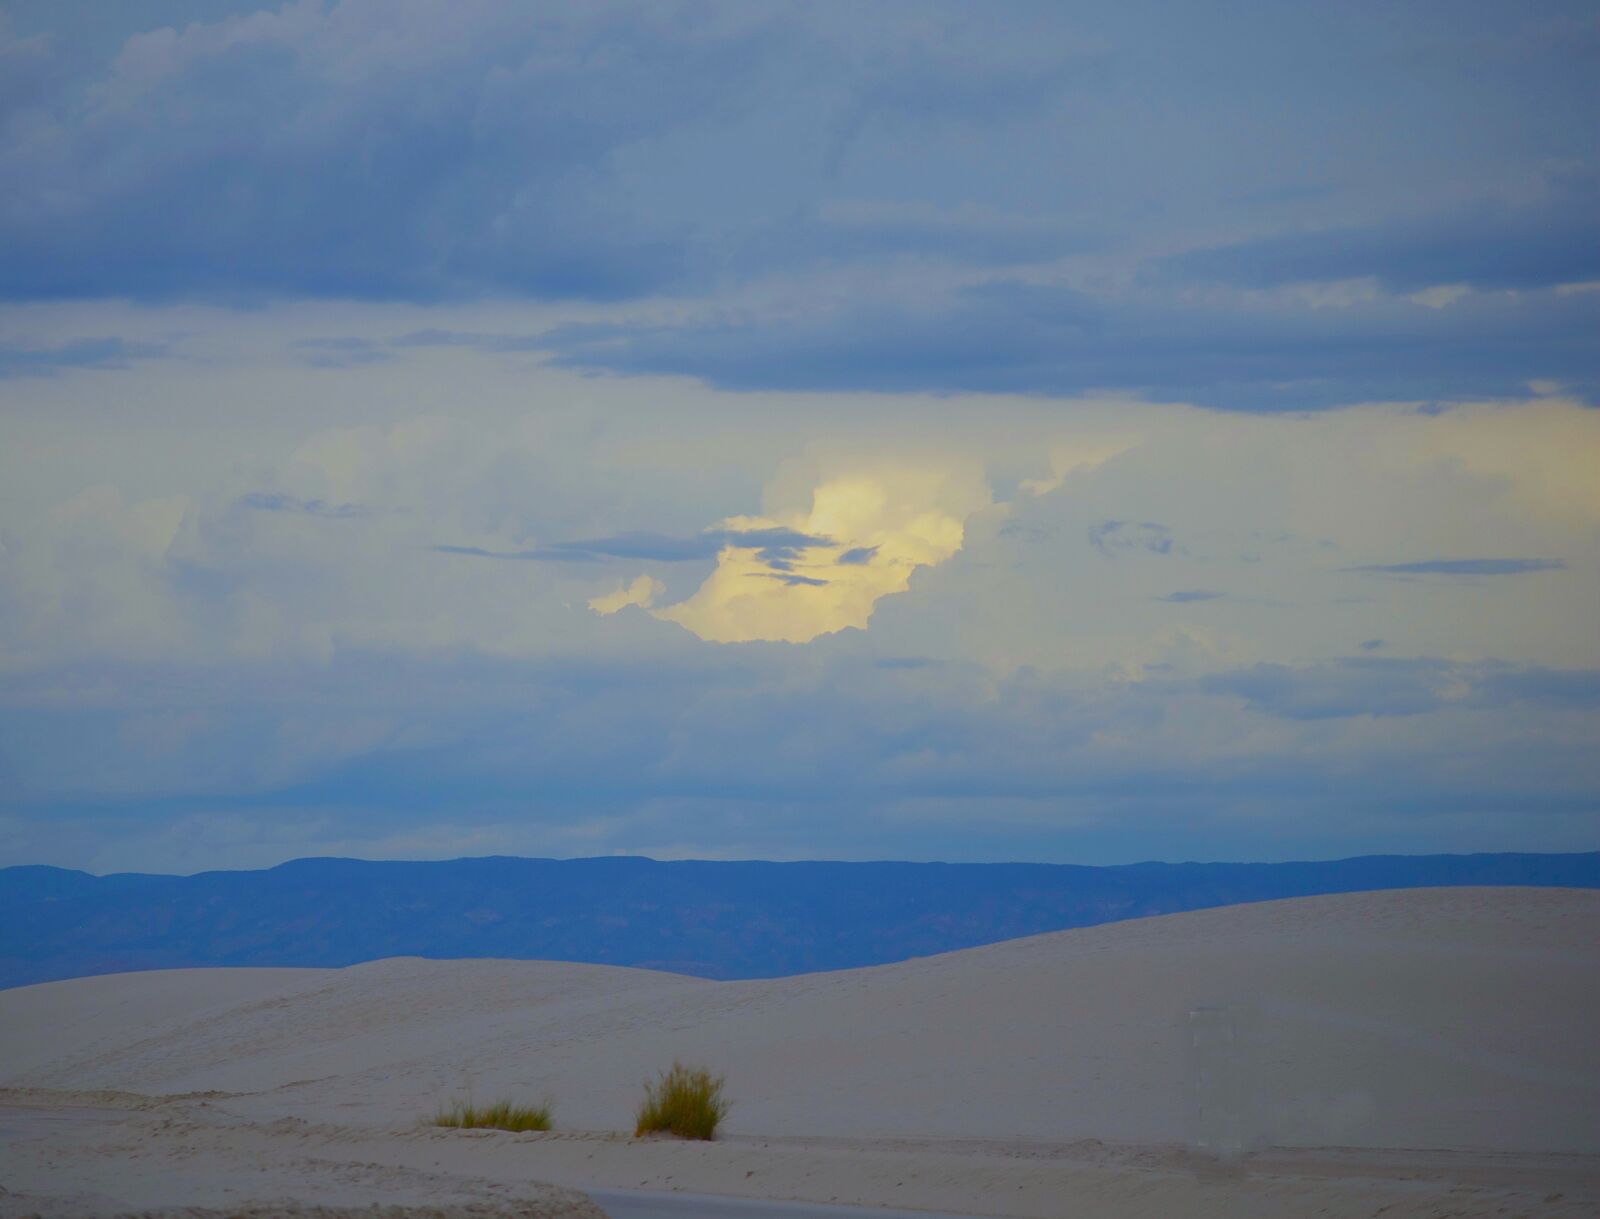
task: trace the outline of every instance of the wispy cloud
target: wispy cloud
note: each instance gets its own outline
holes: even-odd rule
[[[362,337],[347,336],[343,337],[307,338],[294,341],[291,346],[307,364],[322,368],[341,368],[390,362],[395,358],[383,345],[374,340]]]
[[[1171,529],[1159,523],[1144,521],[1104,520],[1091,525],[1088,532],[1089,541],[1095,549],[1108,558],[1135,552],[1145,552],[1163,556],[1184,553],[1184,549],[1175,542]]]
[[[347,503],[332,503],[319,499],[304,499],[277,492],[252,492],[239,497],[238,504],[242,507],[257,511],[294,513],[333,519],[355,519],[373,515],[373,509],[362,505]]]
[[[499,551],[475,546],[440,544],[429,548],[438,553],[511,560],[587,562],[608,559],[626,559],[665,562],[683,562],[713,559],[726,547],[757,551],[762,560],[778,570],[804,549],[832,545],[831,539],[782,528],[762,528],[748,530],[716,529],[685,537],[638,531],[600,538],[557,542],[528,549]]]
[[[1410,576],[1437,575],[1470,577],[1516,575],[1566,569],[1565,561],[1540,558],[1471,558],[1467,559],[1432,559],[1390,564],[1375,564],[1351,566],[1340,569],[1345,571],[1377,575]]]
[[[126,369],[138,361],[160,358],[169,353],[169,345],[162,343],[137,342],[114,337],[75,340],[51,345],[31,346],[0,345],[0,378],[31,376],[52,376],[64,371],[79,369],[110,370]]]
[[[781,570],[745,573],[748,578],[762,578],[776,580],[789,587],[810,587],[819,588],[828,586],[829,581],[822,578],[804,576],[785,572]]]
[[[588,606],[591,610],[603,616],[615,613],[629,606],[636,606],[647,610],[665,590],[664,583],[647,575],[640,575],[631,582],[622,584],[608,593],[601,594],[589,599]]]
[[[1588,669],[1567,670],[1489,662],[1458,663],[1435,658],[1395,659],[1360,657],[1313,665],[1259,664],[1207,676],[1199,684],[1207,694],[1238,696],[1260,712],[1288,719],[1311,720],[1331,718],[1417,716],[1447,709],[1504,708],[1517,703],[1552,707],[1600,705],[1600,671]]]
[[[539,350],[548,345],[542,335],[471,332],[431,328],[427,328],[407,333],[390,341],[390,346],[400,348],[453,347],[498,353],[523,352]]]

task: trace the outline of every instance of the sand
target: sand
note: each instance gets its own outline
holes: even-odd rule
[[[0,992],[0,1186],[0,1213],[100,1213],[293,1201],[306,1205],[519,1208],[518,1214],[584,1214],[582,1201],[557,1187],[643,1188],[1017,1216],[1334,1215],[1594,1214],[1600,1204],[1600,892],[1541,889],[1449,889],[1373,893],[1256,904],[1046,935],[891,966],[760,982],[719,983],[645,971],[541,962],[387,960],[342,970],[188,970],[82,979]],[[713,1145],[628,1138],[642,1081],[677,1057],[725,1072],[734,1108]],[[418,1125],[438,1105],[461,1097],[551,1100],[558,1130],[547,1135],[444,1131]]]

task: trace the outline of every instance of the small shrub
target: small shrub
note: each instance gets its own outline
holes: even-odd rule
[[[689,1068],[675,1061],[671,1069],[662,1073],[655,1083],[645,1083],[645,1097],[637,1113],[636,1137],[653,1132],[667,1132],[682,1138],[708,1140],[713,1138],[717,1126],[727,1112],[728,1102],[722,1097],[723,1077],[711,1075],[705,1068]]]
[[[503,1100],[490,1105],[480,1106],[467,1102],[460,1102],[438,1111],[431,1122],[436,1126],[468,1129],[489,1128],[515,1132],[548,1131],[551,1127],[551,1108],[549,1104],[517,1105]]]

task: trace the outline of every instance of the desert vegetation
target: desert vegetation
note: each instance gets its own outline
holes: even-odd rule
[[[431,1120],[431,1124],[436,1126],[467,1129],[497,1129],[515,1132],[548,1131],[551,1127],[551,1106],[547,1103],[531,1105],[517,1105],[505,1099],[488,1105],[477,1105],[471,1102],[459,1102],[440,1109]]]
[[[668,1133],[682,1138],[709,1140],[727,1111],[728,1103],[722,1095],[723,1077],[711,1075],[707,1069],[687,1067],[675,1060],[670,1070],[661,1073],[655,1083],[645,1083],[645,1096],[637,1112],[636,1137],[651,1133]]]

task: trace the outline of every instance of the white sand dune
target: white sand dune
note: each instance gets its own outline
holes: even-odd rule
[[[1349,1151],[1259,1151],[1204,1179],[1237,1214],[1295,1213],[1273,1207],[1348,1196],[1352,1207],[1421,1201],[1405,1165],[1452,1187],[1536,1192],[1557,1210],[1591,1194],[1600,1127],[1600,892],[1504,888],[1397,891],[1262,903],[1047,935],[884,967],[760,982],[719,983],[636,970],[542,962],[389,960],[341,970],[192,970],[83,979],[0,992],[0,1081],[14,1106],[86,1105],[129,1121],[186,1121],[188,1160],[223,1159],[251,1139],[262,1163],[284,1147],[326,1143],[398,1168],[423,1155],[488,1180],[507,1147],[523,1148],[517,1169],[573,1184],[641,1185],[1014,1214],[1052,1214],[1071,1174],[1106,1214],[1154,1213],[1156,1179],[1194,1186],[1194,1148],[1363,1149],[1358,1172]],[[643,1145],[611,1136],[628,1130],[642,1081],[677,1056],[727,1074],[730,1138],[715,1148]],[[465,1094],[552,1100],[560,1136],[482,1136],[414,1131],[419,1117]],[[19,1148],[46,1144],[6,1142],[0,1166],[49,1185]],[[123,1204],[174,1204],[169,1185],[140,1193],[123,1183]],[[1260,1184],[1274,1162],[1282,1197]],[[179,1096],[154,1110],[137,1097]]]

